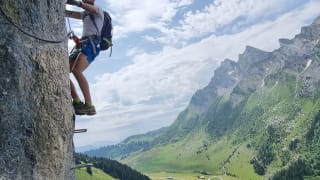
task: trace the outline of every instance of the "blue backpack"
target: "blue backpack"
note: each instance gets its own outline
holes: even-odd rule
[[[105,50],[109,49],[110,46],[110,57],[112,53],[112,45],[113,47],[112,40],[112,33],[113,29],[111,16],[110,16],[108,12],[104,11],[103,12],[104,16],[104,20],[102,29],[100,33],[101,35],[100,50],[104,51]],[[94,24],[96,28],[97,30],[98,28],[94,19],[94,16],[91,14],[89,14],[90,17]]]

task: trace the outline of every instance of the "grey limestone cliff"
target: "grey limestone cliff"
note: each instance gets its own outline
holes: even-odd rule
[[[233,105],[237,105],[249,94],[269,84],[275,76],[284,73],[293,76],[296,82],[296,97],[314,97],[316,93],[316,86],[319,79],[318,73],[319,71],[319,61],[318,63],[320,44],[320,30],[320,16],[310,25],[302,28],[300,33],[292,39],[279,39],[280,47],[272,52],[267,52],[253,47],[247,46],[244,52],[239,55],[239,60],[236,62],[228,59],[223,61],[220,66],[216,69],[213,77],[208,85],[204,88],[197,91],[193,96],[190,103],[189,108],[200,114],[208,110],[211,105],[221,97],[229,97]]]
[[[73,130],[72,107],[70,103],[68,79],[67,42],[64,17],[65,1],[55,0],[48,1],[38,0],[27,1],[19,0],[0,1],[1,14],[0,12],[1,35],[0,42],[0,115],[0,180],[10,179],[15,180],[64,180],[75,180],[73,168]]]

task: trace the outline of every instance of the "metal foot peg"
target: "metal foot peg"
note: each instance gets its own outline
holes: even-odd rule
[[[87,129],[76,129],[75,128],[74,133],[83,133],[87,132]]]

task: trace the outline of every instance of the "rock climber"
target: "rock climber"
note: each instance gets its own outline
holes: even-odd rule
[[[70,80],[71,95],[73,99],[72,105],[73,104],[76,115],[95,115],[96,113],[95,106],[93,105],[90,93],[88,81],[87,80],[83,73],[86,68],[90,65],[99,54],[100,50],[99,44],[100,42],[100,34],[103,24],[103,10],[99,7],[94,4],[96,0],[85,0],[81,1],[71,0],[67,0],[67,4],[79,7],[85,10],[81,12],[73,11],[66,10],[66,17],[78,19],[83,21],[82,37],[80,41],[81,48],[76,56],[69,57],[70,68],[70,72],[74,75],[80,87],[82,93],[84,97],[84,102],[81,101],[76,90],[72,80]]]

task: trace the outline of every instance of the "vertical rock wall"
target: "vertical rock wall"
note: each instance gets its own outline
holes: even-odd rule
[[[73,131],[72,108],[70,102],[68,74],[67,40],[66,35],[64,15],[65,5],[63,0],[1,0],[0,5],[2,13],[0,13],[0,85],[0,180],[10,179],[15,180],[70,180],[75,179],[74,172],[70,169],[73,165],[73,144],[72,139]],[[50,41],[62,41],[60,42],[48,42]],[[18,29],[22,29],[25,33]]]

